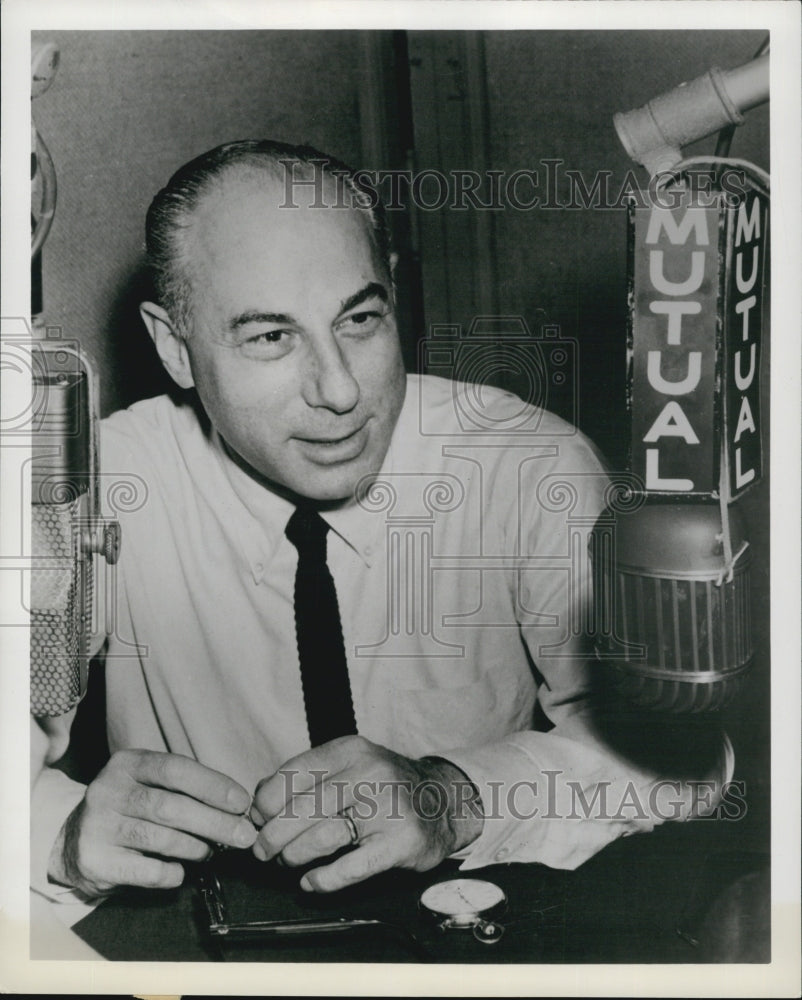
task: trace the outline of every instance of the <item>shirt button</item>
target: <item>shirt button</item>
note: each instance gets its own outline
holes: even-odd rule
[[[367,546],[364,548],[364,552],[365,556],[371,556],[373,549],[371,546]]]
[[[262,562],[257,562],[254,567],[256,573],[261,576],[264,570],[264,566]]]
[[[502,847],[495,855],[495,860],[499,861],[503,861],[510,853],[510,849],[506,847]]]

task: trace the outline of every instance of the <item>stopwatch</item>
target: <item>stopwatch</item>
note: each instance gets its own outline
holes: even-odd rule
[[[419,906],[422,912],[434,919],[441,930],[471,930],[475,938],[482,943],[491,944],[499,941],[505,929],[496,919],[506,911],[507,898],[501,888],[489,881],[466,878],[457,878],[436,883],[425,890],[420,897]]]

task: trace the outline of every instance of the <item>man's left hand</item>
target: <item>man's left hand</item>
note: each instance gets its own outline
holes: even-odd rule
[[[348,886],[396,866],[423,872],[474,841],[482,831],[483,819],[475,790],[462,771],[443,759],[412,760],[358,736],[347,736],[309,750],[287,761],[277,772],[257,785],[251,819],[261,829],[252,851],[263,861],[276,857],[287,866],[305,866],[353,844],[353,850],[305,873],[300,886],[307,891],[331,892]]]

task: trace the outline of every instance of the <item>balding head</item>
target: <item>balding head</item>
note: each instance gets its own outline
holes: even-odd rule
[[[382,266],[391,277],[391,239],[384,208],[373,191],[361,186],[352,168],[310,146],[288,144],[269,140],[241,140],[215,147],[180,168],[153,200],[147,213],[146,228],[147,257],[158,299],[172,319],[176,330],[185,337],[192,328],[193,268],[188,237],[197,211],[204,199],[234,183],[257,182],[274,187],[279,204],[291,212],[293,204],[308,198],[320,200],[323,190],[325,206],[353,207],[361,212]]]

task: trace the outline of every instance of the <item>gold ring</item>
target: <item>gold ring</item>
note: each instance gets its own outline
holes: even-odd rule
[[[360,844],[360,835],[352,815],[352,807],[348,806],[339,813],[340,818],[343,819],[347,826],[352,847]]]

